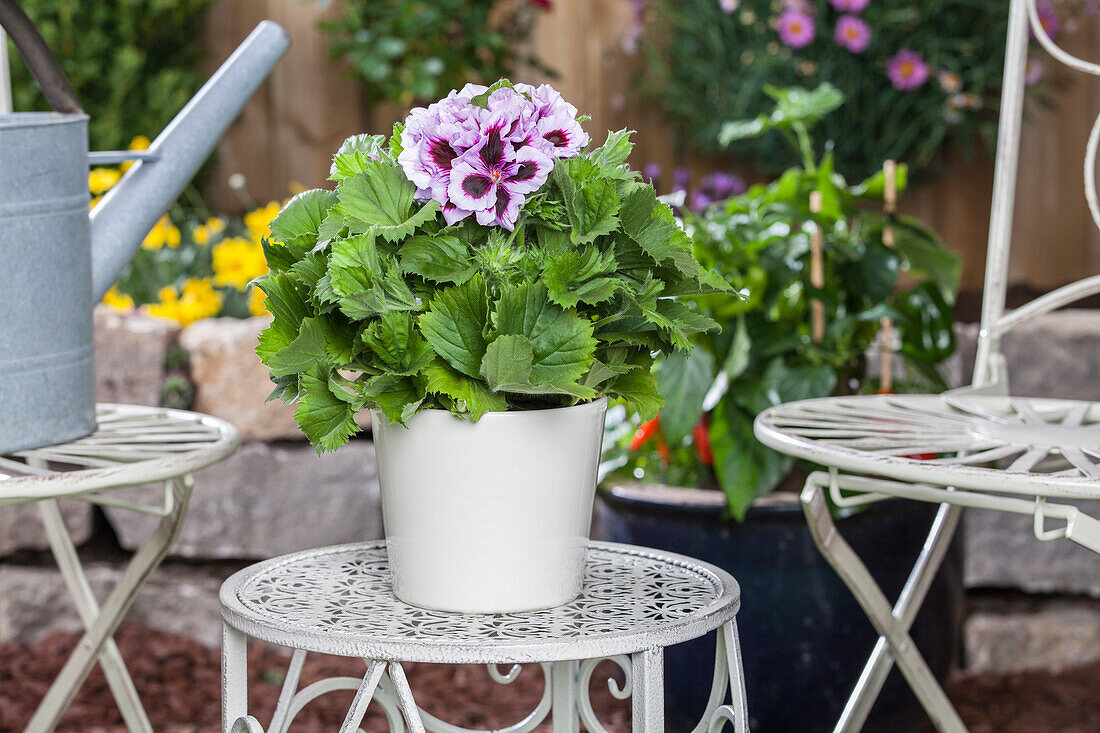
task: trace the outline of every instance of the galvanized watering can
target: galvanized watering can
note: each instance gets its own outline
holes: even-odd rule
[[[287,33],[275,23],[263,21],[144,152],[88,153],[87,120],[61,71],[40,37],[11,0],[0,0],[0,18],[57,112],[0,114],[0,415],[0,453],[58,443],[89,434],[95,429],[92,329],[92,306],[103,297],[164,211],[172,204],[289,45]],[[123,162],[137,160],[89,215],[88,166]],[[13,6],[24,23],[11,22]]]

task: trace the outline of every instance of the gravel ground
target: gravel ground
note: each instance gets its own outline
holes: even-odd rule
[[[1094,733],[1100,730],[1100,667],[1099,663],[1056,673],[1031,672],[1006,675],[955,675],[946,688],[972,733]],[[156,731],[168,733],[215,733],[220,725],[220,655],[192,641],[132,624],[122,626],[116,638]],[[542,694],[541,671],[526,668],[513,684],[502,687],[491,680],[483,666],[406,665],[411,687],[427,710],[459,726],[492,730],[518,721],[534,708]],[[71,634],[52,634],[37,644],[0,646],[0,732],[20,732],[77,641]],[[76,698],[57,731],[63,733],[125,733],[123,725],[100,670],[96,669]],[[254,644],[248,652],[252,711],[262,721],[267,721],[275,704],[288,657],[276,650]],[[326,695],[303,710],[292,729],[294,733],[316,733],[338,729],[353,694],[349,691]],[[630,731],[629,703],[613,699],[600,681],[599,669],[593,683],[594,707],[610,733]],[[356,660],[314,656],[308,659],[303,674],[303,685],[333,675],[362,676],[363,664]],[[385,733],[389,729],[380,713],[370,710],[363,726],[367,733]]]

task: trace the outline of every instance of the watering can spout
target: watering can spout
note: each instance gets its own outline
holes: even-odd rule
[[[139,248],[144,238],[163,213],[176,199],[209,155],[223,134],[289,46],[289,37],[278,24],[263,20],[142,154],[122,178],[93,209],[91,216],[93,303],[101,299]]]

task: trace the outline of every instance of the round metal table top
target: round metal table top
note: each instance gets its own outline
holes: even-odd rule
[[[60,444],[18,451],[0,457],[0,506],[91,493],[100,490],[160,481],[185,475],[224,459],[236,450],[239,440],[237,430],[226,421],[189,411],[132,405],[99,404],[96,411],[97,430],[90,435]]]
[[[838,469],[906,481],[965,489],[1064,498],[1100,498],[1100,404],[1081,401],[946,393],[941,395],[865,395],[811,399],[779,405],[762,412],[755,421],[755,434],[762,443],[785,454]]]
[[[733,577],[721,569],[686,557],[627,545],[591,542],[582,593],[574,602],[546,610],[503,614],[466,614],[425,610],[400,601],[392,594],[385,540],[299,552],[259,563],[233,574],[221,587],[222,616],[228,624],[252,638],[313,652],[397,661],[455,663],[496,663],[547,662],[627,654],[697,638],[735,617],[740,605],[740,589]]]

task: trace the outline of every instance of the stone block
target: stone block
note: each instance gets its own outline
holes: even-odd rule
[[[1100,605],[1059,602],[1038,606],[997,611],[983,610],[974,611],[964,624],[964,639],[967,670],[973,672],[1010,672],[1028,669],[1042,669],[1056,672],[1070,667],[1100,660]]]
[[[176,343],[180,330],[178,324],[163,318],[147,316],[136,312],[124,313],[107,306],[96,306],[94,314],[94,355],[96,370],[96,397],[97,401],[157,406],[161,404],[161,395],[167,372],[166,359],[170,348]]]
[[[308,445],[300,443],[246,443],[232,458],[196,473],[196,483],[186,517],[172,554],[179,557],[213,559],[256,559],[319,546],[379,538],[382,534],[379,491],[373,443],[359,440],[335,452],[318,457]],[[105,511],[124,548],[136,549],[147,539],[156,523],[156,518],[105,506]],[[149,491],[148,487],[123,490],[134,496]]]
[[[277,401],[265,401],[272,388],[267,369],[261,362],[255,352],[258,336],[271,319],[265,316],[246,319],[220,318],[205,319],[189,325],[180,336],[180,344],[189,354],[191,378],[195,387],[194,410],[224,419],[237,427],[243,440],[258,440],[301,439],[302,435],[293,418],[294,408]],[[362,412],[359,419],[364,428],[369,427],[370,413]]]
[[[965,515],[965,584],[971,588],[1013,588],[1035,593],[1059,593],[1082,594],[1100,597],[1100,556],[1069,540],[1040,541],[1034,536],[1032,517],[991,511],[968,510]],[[1076,502],[1084,512],[1094,517],[1100,516],[1100,501]]]
[[[30,503],[11,506],[0,507],[0,557],[8,555],[19,550],[45,550],[50,547],[40,517],[40,513],[37,503]],[[79,545],[89,539],[92,531],[93,507],[85,502],[72,500],[62,500],[60,504],[62,515],[66,525],[75,544]]]
[[[140,593],[126,616],[127,620],[139,621],[161,631],[187,636],[211,647],[220,644],[221,626],[218,592],[221,584],[236,567],[219,564],[211,566],[169,563],[157,569]],[[54,631],[77,633],[83,630],[59,571],[53,565],[33,566],[0,564],[0,643],[31,643]],[[86,571],[94,594],[102,602],[121,576],[123,565],[104,562],[88,564]]]

